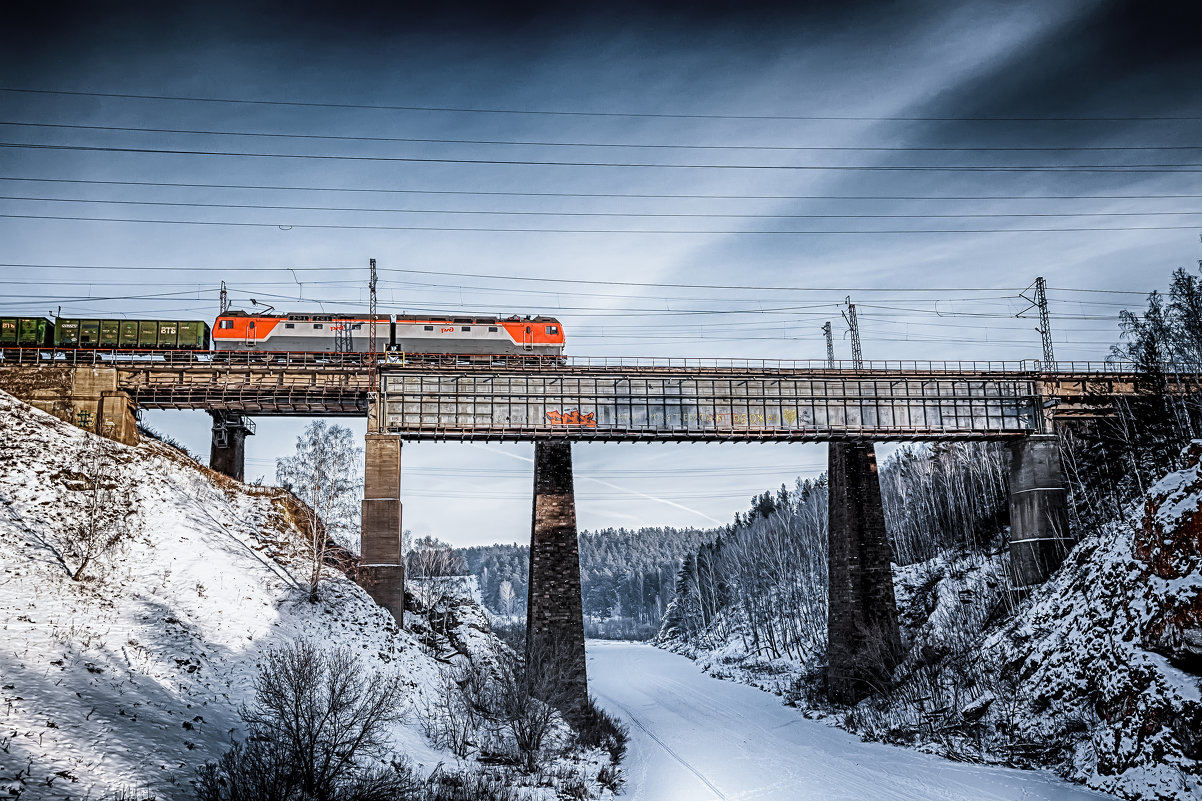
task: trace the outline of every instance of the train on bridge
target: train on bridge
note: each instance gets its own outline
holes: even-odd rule
[[[190,351],[288,353],[388,353],[484,356],[563,356],[565,340],[562,324],[555,318],[542,316],[527,317],[376,315],[374,349],[371,340],[372,321],[367,315],[328,313],[255,314],[232,310],[218,316],[211,327],[206,321],[78,318],[0,317],[0,349],[46,348],[99,351]]]

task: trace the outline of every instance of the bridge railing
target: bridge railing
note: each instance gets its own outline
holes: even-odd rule
[[[77,365],[113,364],[157,366],[259,366],[267,365],[339,367],[366,367],[369,363],[369,353],[347,353],[276,351],[269,352],[106,348],[102,349],[72,348],[24,348],[0,348],[0,364],[19,365],[27,364],[72,366]],[[388,363],[382,355],[379,364]]]
[[[976,374],[995,373],[1099,375],[1131,374],[1138,371],[1133,363],[1118,361],[1058,361],[1050,365],[1037,360],[867,360],[858,365],[851,361],[716,358],[706,357],[606,357],[578,356],[560,357],[516,355],[498,356],[474,356],[450,354],[415,354],[388,352],[378,355],[378,366],[390,370],[436,367],[493,369],[500,368],[542,369],[617,370],[794,371],[872,374],[929,373]],[[104,348],[0,347],[0,365],[90,365],[100,363],[141,364],[149,367],[202,366],[271,366],[367,368],[370,354],[296,351],[220,351]],[[1202,365],[1165,365],[1166,374],[1202,374]]]

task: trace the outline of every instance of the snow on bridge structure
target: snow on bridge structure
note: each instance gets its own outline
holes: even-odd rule
[[[1054,372],[1030,362],[876,362],[859,365],[774,361],[504,358],[467,361],[391,356],[378,364],[378,384],[370,387],[365,354],[251,354],[41,351],[0,362],[0,386],[84,427],[123,441],[136,441],[135,409],[203,409],[215,417],[211,466],[241,479],[244,437],[254,431],[248,417],[264,415],[368,416],[362,529],[363,585],[379,603],[403,620],[404,572],[401,550],[401,454],[403,441],[534,441],[535,449],[527,644],[532,649],[553,647],[579,666],[581,700],[585,697],[584,646],[571,451],[574,442],[829,442],[829,687],[834,697],[853,699],[888,670],[900,647],[890,561],[873,445],[885,441],[1002,440],[1011,442],[1011,559],[1015,585],[1038,584],[1058,565],[1070,542],[1063,477],[1053,428],[1061,419],[1109,414],[1113,397],[1135,392],[1135,375],[1108,363],[1058,363]]]

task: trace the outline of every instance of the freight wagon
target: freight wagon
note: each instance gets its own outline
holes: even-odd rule
[[[46,318],[22,317],[5,317],[0,319],[0,347],[36,347],[49,346],[53,344],[53,323]]]
[[[54,344],[61,348],[100,349],[155,349],[178,350],[209,350],[209,328],[206,322],[191,320],[140,320],[59,318],[54,324]]]

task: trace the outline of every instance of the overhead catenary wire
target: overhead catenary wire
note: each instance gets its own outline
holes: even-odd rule
[[[0,148],[56,151],[153,154],[162,155],[364,162],[380,163],[571,167],[626,168],[681,170],[768,171],[933,172],[1002,173],[1202,173],[1202,162],[1129,164],[1026,165],[947,165],[843,164],[839,165],[795,164],[666,163],[662,162],[580,161],[541,159],[458,158],[427,156],[390,156],[347,154],[293,153],[135,147],[17,142],[0,142]]]
[[[1111,194],[1009,195],[847,195],[783,194],[656,194],[646,193],[471,190],[399,188],[307,186],[267,184],[236,184],[61,178],[17,176],[0,176],[0,181],[125,186],[316,192],[477,196],[576,198],[653,199],[730,200],[778,200],[931,201],[954,200],[1008,201],[1017,200],[1129,200],[1200,199],[1202,194],[1152,193],[1133,195]]]
[[[137,133],[351,142],[542,147],[626,149],[808,152],[877,152],[900,153],[954,152],[958,153],[1023,152],[1112,152],[1191,151],[1202,150],[1202,145],[1104,145],[1082,146],[987,146],[960,147],[940,146],[793,145],[703,144],[573,141],[477,139],[456,138],[373,136],[200,129],[97,125],[0,120],[0,125],[14,127]]]
[[[670,219],[709,218],[744,219],[929,219],[1034,218],[1201,216],[1202,211],[1129,211],[1055,212],[975,212],[944,214],[905,214],[899,213],[853,214],[733,213],[629,212],[539,211],[479,209],[379,208],[190,202],[89,198],[64,198],[17,195],[0,195],[0,200],[17,201],[198,208],[384,213],[431,215],[469,215],[626,218]]]
[[[680,235],[760,236],[765,235],[856,235],[971,234],[1027,233],[1060,233],[1110,231],[1160,231],[1197,229],[1198,225],[1110,226],[1072,226],[1033,228],[1021,227],[997,228],[846,229],[805,230],[801,229],[738,229],[734,230],[688,229],[544,228],[519,227],[351,224],[198,220],[182,220],[0,213],[0,218],[35,220],[200,226],[222,226],[252,228],[275,228],[284,231],[295,229],[332,230],[372,230],[450,232],[579,234]]]
[[[13,93],[199,103],[204,104],[228,104],[420,112],[587,117],[734,120],[826,121],[981,122],[1098,122],[1157,121],[1200,121],[1202,115],[1145,115],[1081,116],[1059,115],[1037,116],[1007,116],[829,115],[677,113],[669,112],[613,111],[557,109],[532,109],[446,106],[411,104],[374,104],[324,101],[218,97],[190,95],[163,95],[146,93],[112,92],[8,86],[0,87],[0,91]]]
[[[1007,292],[1016,294],[1026,287],[1020,286],[965,287],[960,286],[898,287],[836,285],[714,284],[671,282],[660,282],[531,276],[493,273],[478,273],[398,267],[380,267],[379,272],[429,275],[517,282],[557,283],[656,288],[679,288],[696,289],[847,293],[852,292],[874,293],[887,292],[918,293],[957,292]],[[0,262],[0,267],[10,267],[36,269],[65,269],[109,272],[117,270],[185,270],[193,268],[185,265],[166,265],[72,264],[37,262]],[[333,272],[345,270],[344,265],[325,267],[282,267],[260,266],[249,267],[221,266],[221,272]],[[1104,289],[1081,287],[1047,287],[1054,291],[1138,295],[1147,295],[1148,289]]]

